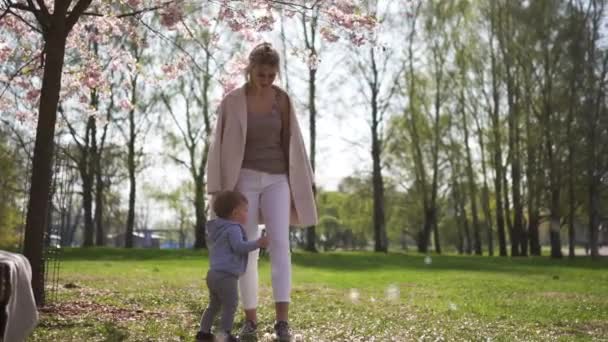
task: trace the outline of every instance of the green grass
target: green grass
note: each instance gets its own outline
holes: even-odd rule
[[[593,261],[581,258],[573,260],[551,260],[545,257],[514,259],[493,257],[433,256],[430,264],[424,263],[424,256],[399,254],[345,253],[322,254],[294,253],[293,288],[290,320],[295,332],[304,341],[372,341],[410,341],[414,340],[435,341],[569,341],[608,340],[608,260]],[[64,251],[61,267],[57,302],[42,311],[41,320],[30,341],[192,341],[207,299],[204,277],[208,264],[205,252],[156,250],[72,249]],[[259,313],[261,326],[259,337],[272,330],[273,318],[269,262],[263,257],[260,263],[261,292]],[[241,314],[238,313],[236,329],[240,328]]]

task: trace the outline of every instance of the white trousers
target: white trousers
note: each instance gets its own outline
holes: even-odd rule
[[[254,240],[260,237],[260,231],[258,227],[258,215],[261,210],[269,240],[268,251],[271,263],[271,276],[274,302],[289,302],[291,289],[291,258],[289,246],[289,232],[290,204],[291,197],[287,174],[272,174],[243,168],[240,173],[236,189],[245,195],[248,200],[248,222],[245,228],[248,240]],[[246,273],[239,278],[239,287],[244,309],[256,309],[258,302],[258,265],[259,249],[250,253]]]

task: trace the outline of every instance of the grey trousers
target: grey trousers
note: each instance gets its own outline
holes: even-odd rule
[[[221,308],[221,319],[220,323],[222,332],[230,333],[233,327],[234,317],[238,304],[238,277],[228,273],[209,270],[207,274],[206,282],[209,290],[209,303],[202,316],[201,320],[200,331],[210,333],[213,321]]]

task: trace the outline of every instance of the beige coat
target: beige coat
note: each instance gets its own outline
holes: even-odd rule
[[[213,140],[210,147],[207,164],[207,192],[212,195],[219,191],[235,189],[239,176],[244,155],[247,130],[247,106],[245,86],[241,86],[227,94],[221,102]],[[289,137],[288,156],[289,162],[288,175],[292,201],[291,217],[290,221],[291,225],[304,227],[314,225],[318,222],[316,207],[313,191],[313,182],[314,178],[294,109],[293,104],[289,98]],[[260,222],[264,221],[260,214]]]

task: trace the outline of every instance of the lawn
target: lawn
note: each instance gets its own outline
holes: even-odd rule
[[[296,337],[304,341],[608,341],[608,259],[593,262],[586,258],[555,260],[542,257],[520,259],[460,256],[434,256],[428,261],[422,255],[358,253],[343,252],[322,254],[294,253],[293,290],[290,320]],[[29,341],[192,341],[207,300],[204,277],[208,264],[206,252],[161,250],[69,249],[63,252],[56,300],[42,310],[40,323]],[[261,258],[260,341],[272,330],[273,316],[268,259]],[[242,316],[238,313],[236,329],[240,328]]]

